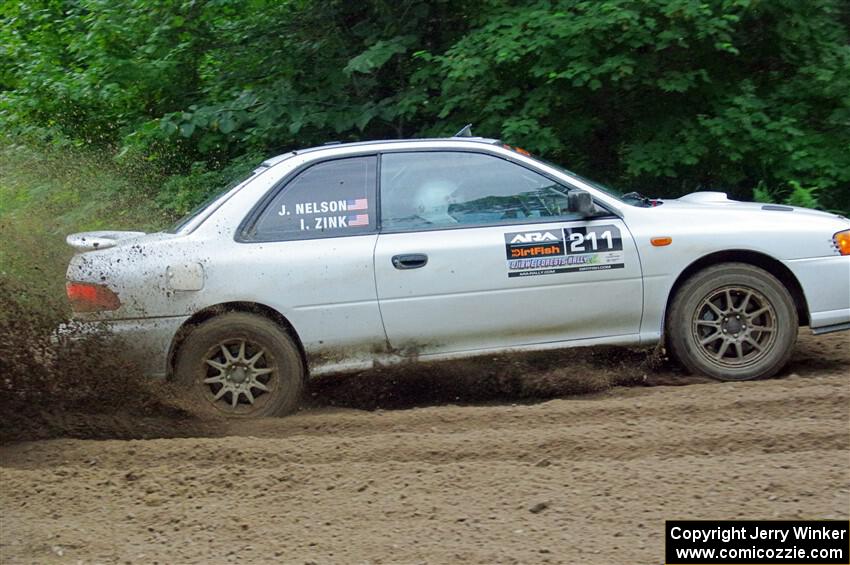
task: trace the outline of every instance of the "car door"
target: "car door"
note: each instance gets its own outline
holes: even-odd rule
[[[328,159],[312,163],[290,174],[258,207],[255,216],[246,220],[247,228],[241,233],[239,255],[231,258],[233,294],[268,306],[283,314],[294,326],[308,356],[312,370],[319,366],[370,360],[374,349],[385,346],[386,339],[378,308],[373,269],[373,256],[377,235],[376,179],[377,155]]]
[[[569,188],[536,171],[493,154],[454,151],[385,153],[381,157],[380,186],[382,225],[375,251],[375,273],[380,310],[388,338],[394,349],[419,354],[444,353],[638,334],[642,309],[642,281],[636,246],[623,221],[605,210],[592,219],[581,218],[567,209]]]

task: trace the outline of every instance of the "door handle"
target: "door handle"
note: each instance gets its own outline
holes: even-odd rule
[[[428,256],[424,254],[405,254],[393,256],[391,260],[394,267],[400,270],[414,269],[424,267],[428,261]]]

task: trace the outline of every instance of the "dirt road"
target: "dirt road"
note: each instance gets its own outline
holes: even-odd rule
[[[368,411],[319,405],[290,418],[239,423],[218,437],[123,441],[57,440],[16,444],[2,448],[0,559],[3,563],[57,562],[199,563],[246,562],[324,563],[661,563],[664,520],[675,518],[847,518],[850,513],[850,334],[817,337],[803,336],[790,368],[778,379],[747,383],[688,382],[688,386],[666,386],[676,375],[650,374],[650,386],[618,387],[593,394],[515,405],[509,401],[463,406],[427,403],[408,409]],[[391,384],[404,398],[405,381]]]

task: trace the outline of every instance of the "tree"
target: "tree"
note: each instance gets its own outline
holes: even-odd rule
[[[699,189],[722,189],[747,198],[756,186],[781,199],[799,186],[816,187],[823,205],[850,211],[850,6],[838,0],[799,2],[795,0],[582,0],[509,2],[505,0],[448,1],[240,0],[39,0],[23,3],[0,2],[0,124],[7,130],[111,148],[124,160],[144,160],[172,178],[159,198],[179,212],[262,156],[332,140],[448,135],[470,121],[478,134],[499,137],[613,185],[659,195],[673,195]]]

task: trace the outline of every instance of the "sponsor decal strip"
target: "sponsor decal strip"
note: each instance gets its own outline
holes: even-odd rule
[[[625,264],[618,264],[590,265],[588,266],[560,268],[519,271],[508,273],[508,277],[512,278],[517,277],[532,276],[563,273],[576,272],[594,271],[616,269],[624,268]]]
[[[504,238],[507,261],[508,277],[515,277],[624,268],[622,239],[620,229],[614,225],[570,227],[562,229],[504,233]]]

